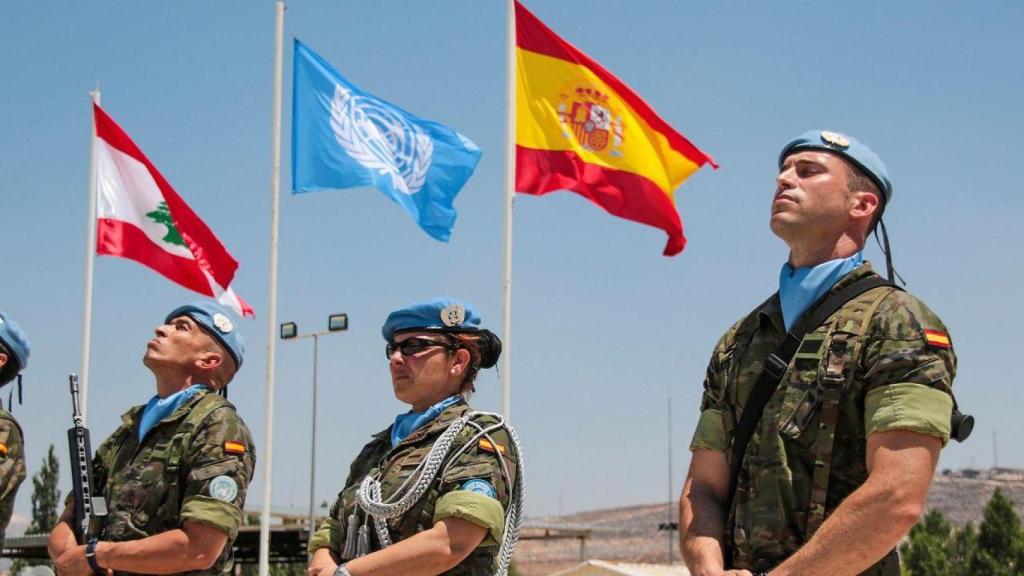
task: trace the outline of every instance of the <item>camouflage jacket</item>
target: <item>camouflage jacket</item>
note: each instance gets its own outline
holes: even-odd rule
[[[108,516],[100,525],[91,527],[101,540],[120,541],[140,539],[180,527],[184,521],[200,522],[227,533],[228,540],[220,557],[210,569],[190,573],[207,575],[231,574],[233,566],[232,546],[240,524],[247,487],[252,477],[255,464],[254,445],[249,431],[231,403],[205,388],[152,428],[140,444],[138,432],[144,406],[136,406],[122,416],[123,424],[97,449],[94,459],[95,493],[106,497]]]
[[[8,411],[0,409],[0,548],[3,547],[5,532],[11,518],[18,489],[26,477],[26,470],[23,437],[20,426],[14,418]]]
[[[824,519],[867,478],[866,439],[870,433],[901,429],[949,440],[952,405],[951,389],[957,362],[944,324],[921,301],[904,291],[882,286],[854,298],[806,337],[766,407],[746,450],[726,528],[725,544],[732,551],[735,567],[765,572],[783,561],[808,540]],[[786,335],[777,294],[734,325],[720,339],[711,358],[704,384],[701,416],[690,448],[723,451],[728,456],[734,429],[767,357],[779,347]],[[899,574],[895,550],[865,574]],[[857,279],[875,274],[866,262],[835,284],[832,294]]]
[[[460,517],[488,528],[488,533],[481,545],[459,564],[443,574],[451,576],[488,576],[494,573],[498,546],[502,537],[504,511],[508,509],[519,461],[506,429],[501,428],[491,433],[497,447],[484,440],[477,441],[463,452],[459,453],[476,431],[467,425],[454,440],[449,454],[458,456],[446,462],[426,493],[405,515],[387,521],[393,543],[398,542],[430,528],[438,521],[448,517]],[[357,530],[365,523],[370,541],[370,552],[381,549],[372,522],[362,510],[356,511],[356,492],[364,477],[380,475],[383,496],[385,500],[407,479],[425,457],[438,437],[454,421],[471,409],[463,400],[443,410],[435,420],[417,430],[392,449],[389,428],[374,435],[372,441],[365,446],[352,464],[344,487],[331,510],[330,517],[314,535],[309,544],[310,553],[322,548],[329,548],[344,561],[353,559],[343,554],[350,530]],[[473,479],[484,479],[496,490],[496,500],[470,491],[460,490],[466,482]],[[492,416],[479,416],[472,420],[485,427],[497,422]],[[500,450],[508,467],[509,483],[505,479],[496,450]],[[350,525],[349,520],[355,512],[357,520],[356,526]]]

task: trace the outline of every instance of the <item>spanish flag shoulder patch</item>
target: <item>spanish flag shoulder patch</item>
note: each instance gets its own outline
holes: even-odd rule
[[[952,347],[951,340],[948,332],[929,329],[925,328],[924,333],[925,339],[928,345],[936,348],[949,349]]]
[[[8,446],[4,443],[0,443],[0,457],[5,457],[7,456],[9,451]]]
[[[507,451],[504,445],[493,443],[493,444],[488,440],[482,438],[479,442],[479,449],[492,453],[499,452],[503,454]]]
[[[245,444],[235,441],[225,441],[224,446],[224,452],[232,454],[244,454],[246,450]]]

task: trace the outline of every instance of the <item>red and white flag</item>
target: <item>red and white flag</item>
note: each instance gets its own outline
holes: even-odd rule
[[[239,265],[209,228],[190,208],[131,139],[98,105],[93,105],[96,133],[97,253],[132,259],[154,270],[182,286],[212,298],[243,316],[256,316],[250,306],[233,291],[230,285]]]

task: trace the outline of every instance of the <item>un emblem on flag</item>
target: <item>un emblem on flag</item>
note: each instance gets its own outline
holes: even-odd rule
[[[392,189],[411,196],[423,187],[430,167],[433,150],[433,140],[419,127],[411,123],[403,116],[371,99],[354,93],[342,85],[336,85],[334,97],[331,106],[331,124],[336,140],[348,155],[368,170],[390,177]]]

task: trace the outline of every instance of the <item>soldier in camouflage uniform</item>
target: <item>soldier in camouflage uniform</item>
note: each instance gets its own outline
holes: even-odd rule
[[[91,573],[144,574],[231,574],[233,569],[232,545],[241,522],[246,490],[254,471],[254,448],[250,432],[232,405],[219,393],[231,380],[242,363],[244,343],[224,310],[211,302],[201,302],[176,308],[156,330],[156,337],[148,343],[144,364],[155,374],[158,393],[147,404],[134,407],[122,416],[122,425],[100,445],[93,458],[94,494],[105,496],[109,515],[92,523],[87,544],[79,545],[69,524],[73,521],[72,493],[61,520],[50,535],[49,551],[61,576],[77,576]]]
[[[457,434],[433,481],[407,511],[391,518],[377,520],[361,505],[357,493],[366,477],[380,481],[380,500],[401,498],[403,484],[418,471],[437,440],[472,411],[466,401],[479,368],[494,367],[501,350],[500,342],[493,333],[477,328],[480,320],[473,308],[442,298],[393,312],[383,328],[396,398],[412,406],[412,411],[399,416],[391,427],[374,435],[352,464],[345,485],[326,520],[308,543],[313,556],[307,573],[311,576],[437,575],[489,575],[495,573],[500,544],[505,536],[507,511],[518,510],[520,459],[515,440],[498,415],[477,413]],[[380,528],[392,543],[389,547],[382,544]]]
[[[733,494],[729,494],[731,443],[745,405],[769,355],[778,349],[786,334],[813,303],[874,272],[860,254],[893,191],[882,161],[857,140],[832,132],[807,132],[782,149],[770,227],[790,246],[790,257],[780,276],[780,291],[730,328],[717,343],[708,368],[699,422],[690,446],[693,458],[680,504],[682,550],[693,575],[897,575],[901,572],[895,547],[921,514],[940,451],[950,436],[956,359],[946,327],[917,297],[884,285],[855,297],[804,338],[777,389],[770,398],[748,444]],[[733,566],[724,566],[723,558],[732,557]]]
[[[20,426],[12,414],[0,406],[0,548],[3,547],[5,532],[12,515],[17,492],[26,475],[23,435]],[[26,368],[30,354],[31,347],[27,338],[16,322],[0,311],[0,386],[4,386],[17,379],[20,393],[20,372]]]

